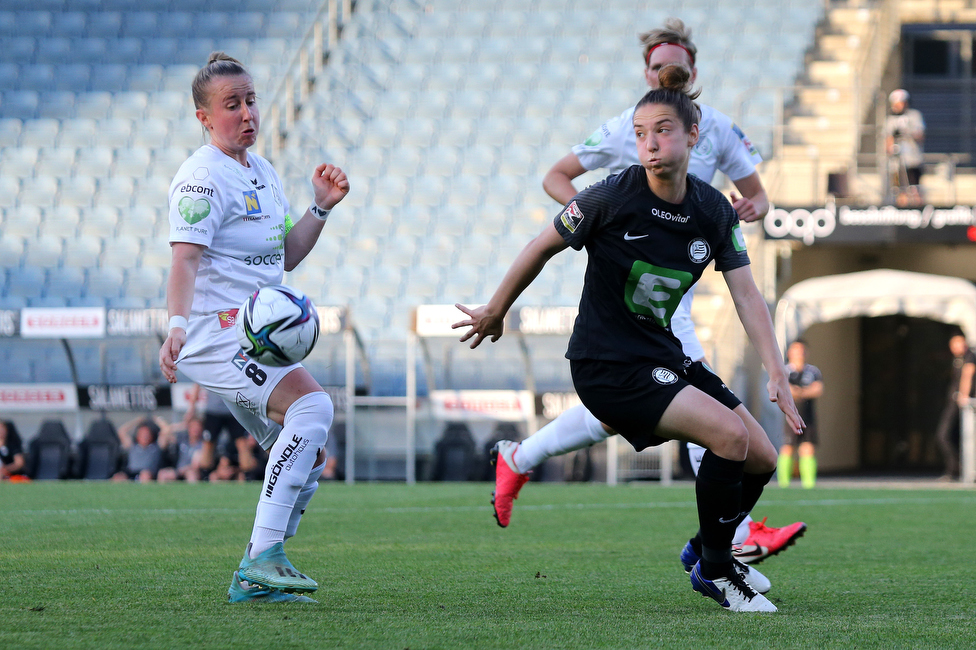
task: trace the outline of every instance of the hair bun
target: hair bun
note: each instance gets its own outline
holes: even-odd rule
[[[685,91],[691,78],[691,72],[686,66],[676,63],[672,63],[661,67],[658,73],[658,77],[661,87],[665,89],[677,91]]]

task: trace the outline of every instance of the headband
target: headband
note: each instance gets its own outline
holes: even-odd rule
[[[672,42],[665,42],[652,46],[647,52],[645,56],[645,66],[649,65],[649,60],[652,52],[659,47],[666,45],[674,45],[684,50],[689,56],[694,67],[695,63],[695,55],[686,47],[680,43]]]

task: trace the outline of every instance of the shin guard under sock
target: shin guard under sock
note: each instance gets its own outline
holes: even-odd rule
[[[696,490],[702,546],[701,563],[703,576],[710,579],[727,574],[732,562],[731,543],[737,524],[746,513],[741,508],[744,461],[734,461],[722,458],[707,450],[703,457],[696,483]]]

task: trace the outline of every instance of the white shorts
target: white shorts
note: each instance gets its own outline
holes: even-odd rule
[[[190,318],[187,330],[187,341],[177,361],[177,368],[191,380],[207,390],[221,397],[235,417],[266,451],[271,448],[282,427],[267,416],[267,405],[272,392],[281,379],[302,364],[297,364],[281,367],[267,366],[254,361],[244,354],[236,337],[233,319],[221,318],[217,313]]]

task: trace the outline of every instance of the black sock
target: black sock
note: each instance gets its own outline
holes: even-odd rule
[[[742,480],[742,489],[741,510],[748,513],[752,511],[762,494],[765,486],[771,479],[776,470],[761,474],[754,474],[744,473]]]
[[[693,550],[701,558],[702,549],[701,530],[699,529],[694,537],[689,540]]]
[[[734,461],[722,458],[707,450],[703,456],[696,483],[696,490],[700,527],[699,532],[702,544],[701,565],[703,576],[709,580],[728,574],[732,564],[731,543],[737,525],[741,518],[744,461]]]

